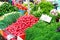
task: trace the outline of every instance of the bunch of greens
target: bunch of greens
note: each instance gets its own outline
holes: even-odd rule
[[[34,6],[31,11],[31,15],[32,14],[37,17],[40,17],[42,13],[44,14],[48,14],[49,15],[51,10],[55,7],[49,2],[42,2],[40,3],[39,4]]]
[[[1,5],[0,8],[0,16],[1,16],[7,13],[15,11],[18,11],[18,7],[17,9],[16,7],[11,5],[12,4],[6,3],[5,3]]]
[[[50,23],[49,23],[39,20],[37,24],[36,22],[36,24],[31,27],[33,28],[28,28],[26,31],[26,40],[60,40],[60,32],[57,32],[57,28],[59,28],[60,26],[60,22],[56,22],[56,18],[59,17],[60,17],[60,13],[58,16],[48,15],[52,17],[52,19]]]
[[[32,26],[32,28],[27,29],[26,32],[26,40],[60,40],[60,32],[55,31],[58,29],[56,28],[60,26],[60,23],[55,23],[57,22],[53,23],[48,23],[41,21],[38,22],[38,23]]]
[[[9,25],[15,22],[16,22],[16,20],[22,15],[18,12],[14,13],[13,13],[5,17],[4,18],[4,19],[0,21],[0,29],[4,29],[5,28]]]
[[[54,7],[50,2],[40,2],[42,3],[38,4],[38,8],[39,6],[43,12],[44,13],[49,14],[50,12]]]
[[[35,5],[31,2],[29,3],[30,5],[31,10],[34,6]],[[23,3],[23,5],[28,7],[28,4]]]

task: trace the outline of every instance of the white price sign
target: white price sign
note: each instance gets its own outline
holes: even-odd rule
[[[21,37],[17,36],[17,40],[23,40]]]
[[[52,18],[53,17],[50,17],[47,15],[42,14],[42,17],[41,15],[40,20],[46,21],[46,22],[50,23],[50,22]]]
[[[7,36],[7,40],[9,40],[13,38],[14,38],[14,36],[10,34]]]

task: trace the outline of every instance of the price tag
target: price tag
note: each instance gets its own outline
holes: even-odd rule
[[[47,15],[42,14],[42,17],[41,15],[40,20],[46,21],[46,22],[50,23],[50,22],[52,18],[53,17],[50,17]]]
[[[23,40],[21,37],[17,36],[17,40]]]
[[[14,38],[14,36],[10,34],[7,36],[7,40],[9,40],[13,38]]]

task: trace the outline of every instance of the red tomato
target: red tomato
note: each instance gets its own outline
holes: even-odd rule
[[[15,24],[14,22],[13,24],[8,26],[6,29],[8,31],[12,34],[16,36],[18,36],[22,37],[23,40],[25,38],[25,34],[24,33],[26,29],[30,27],[38,21],[38,19],[31,15],[25,15],[19,18],[18,19]],[[22,36],[22,34],[23,34],[23,35]]]

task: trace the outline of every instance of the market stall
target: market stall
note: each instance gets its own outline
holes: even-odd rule
[[[56,6],[57,5],[55,5],[50,2],[48,2],[44,0],[39,0],[41,1],[34,0],[34,2],[27,0],[27,3],[22,3],[24,4],[20,3],[21,1],[21,0],[20,1],[19,3],[19,0],[15,1],[17,0],[12,0],[12,3],[8,2],[0,2],[1,3],[0,8],[0,39],[3,40],[60,40],[60,14],[57,10],[59,8],[58,5],[56,10],[56,7],[55,9]],[[56,0],[55,2],[57,2]],[[58,3],[59,5],[59,2]]]

